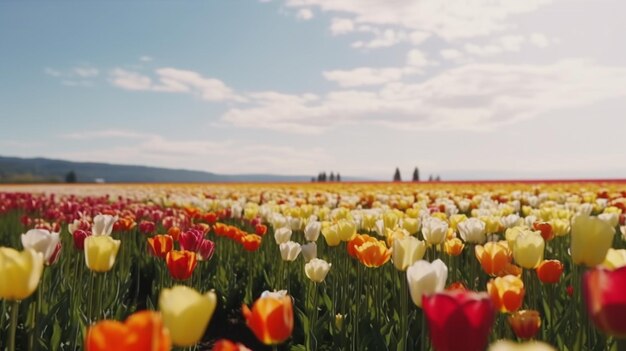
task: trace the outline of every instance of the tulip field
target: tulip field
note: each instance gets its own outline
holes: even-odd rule
[[[626,181],[582,182],[382,183],[5,185],[0,187],[0,350],[394,350],[476,351],[529,350],[626,350]]]

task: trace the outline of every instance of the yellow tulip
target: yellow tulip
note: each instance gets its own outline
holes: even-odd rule
[[[604,267],[611,270],[614,270],[621,267],[626,266],[626,249],[622,249],[618,250],[610,248],[607,253],[606,257],[602,265]]]
[[[420,223],[418,219],[406,217],[402,221],[402,228],[406,230],[410,235],[414,235],[415,234],[419,231]]]
[[[22,300],[30,296],[36,289],[39,283],[43,270],[44,259],[42,255],[31,249],[27,249],[21,252],[11,248],[2,247],[0,250],[0,299],[13,300]]]
[[[426,248],[426,244],[422,241],[412,236],[406,236],[406,237],[394,239],[392,249],[392,258],[395,268],[400,271],[404,271],[415,262],[422,259],[425,253]]]
[[[328,246],[337,246],[340,244],[341,240],[339,235],[338,226],[335,224],[327,226],[323,226],[321,230],[322,234],[323,235]]]
[[[159,302],[159,308],[161,312],[164,324],[170,332],[173,343],[178,346],[185,347],[195,345],[202,338],[216,308],[217,302],[216,294],[212,291],[202,294],[191,288],[179,285],[169,289],[163,289],[160,295]]]
[[[96,272],[108,272],[113,266],[121,244],[120,240],[115,240],[108,236],[90,236],[85,239],[84,246],[86,264],[89,269]]]
[[[523,268],[532,269],[536,268],[543,260],[544,254],[545,242],[543,238],[538,232],[526,231],[516,237],[516,239],[513,248],[513,256],[517,264]]]
[[[508,340],[499,340],[493,344],[489,347],[488,351],[555,351],[557,350],[548,344],[542,342],[534,341],[523,343],[518,343]]]
[[[339,237],[341,241],[349,241],[354,234],[356,234],[356,225],[354,221],[346,219],[341,219],[337,224],[337,232]]]
[[[608,223],[596,217],[591,217],[584,215],[580,215],[573,220],[571,232],[571,256],[575,264],[585,264],[588,266],[595,266],[603,262],[607,254],[608,250],[612,244],[615,231]]]

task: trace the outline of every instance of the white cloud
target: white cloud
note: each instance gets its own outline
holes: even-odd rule
[[[375,91],[345,90],[330,92],[320,98],[307,100],[291,95],[283,95],[282,100],[269,100],[244,108],[232,108],[222,115],[221,120],[234,126],[262,128],[298,133],[320,133],[330,128],[340,128],[347,125],[366,123],[405,130],[420,129],[489,129],[501,125],[535,117],[549,111],[586,105],[610,98],[626,96],[626,68],[601,66],[584,60],[567,60],[548,65],[471,64],[444,72],[422,83],[408,83],[396,82],[387,84]]]
[[[306,21],[312,19],[314,16],[313,12],[309,9],[307,9],[309,8],[299,9],[296,15],[297,18]]]
[[[506,35],[508,36],[504,36],[500,37],[499,41],[503,49],[507,51],[513,51],[515,52],[520,51],[522,45],[525,41],[526,40],[524,36],[520,35]]]
[[[88,131],[84,131],[64,134],[59,137],[66,139],[80,140],[103,139],[116,139],[120,138],[125,139],[141,139],[153,137],[153,135],[131,131],[126,130],[122,130],[108,129],[109,130]]]
[[[328,80],[338,83],[342,87],[348,87],[367,86],[378,85],[401,80],[405,75],[411,73],[410,70],[401,68],[381,68],[362,67],[349,70],[336,70],[323,72],[324,77]]]
[[[550,43],[549,39],[544,35],[540,33],[532,33],[530,37],[529,41],[534,45],[541,48],[547,47]]]
[[[99,75],[99,70],[95,68],[91,67],[75,67],[73,70],[74,73],[79,76],[84,78],[95,77]]]
[[[149,62],[153,61],[153,58],[150,56],[144,55],[139,58],[140,61],[145,62]]]
[[[445,59],[448,60],[455,60],[459,59],[463,57],[463,53],[455,49],[445,49],[440,51],[441,56]]]
[[[60,77],[63,75],[60,71],[47,67],[44,69],[44,73],[47,75],[54,77]]]
[[[409,36],[410,42],[414,45],[419,45],[422,43],[431,36],[431,34],[426,32],[420,31],[413,31]]]
[[[408,52],[407,57],[407,64],[418,69],[432,64],[432,62],[426,58],[426,55],[421,51],[417,49],[413,49]]]
[[[333,18],[331,23],[331,27],[330,27],[332,35],[340,35],[352,32],[355,30],[354,22],[352,20],[344,18]]]
[[[217,79],[204,77],[197,72],[166,67],[155,70],[157,81],[153,81],[150,77],[135,72],[117,68],[113,70],[110,75],[110,82],[117,87],[128,90],[143,91],[169,92],[174,93],[190,93],[199,97],[204,100],[213,101],[225,101],[229,100],[242,102],[246,100],[240,96],[235,94],[231,88],[227,86],[221,81]]]
[[[503,49],[499,46],[491,44],[482,46],[470,43],[464,45],[465,51],[469,54],[480,56],[489,56],[501,53],[503,52]]]
[[[451,40],[484,36],[507,28],[509,18],[516,15],[534,11],[552,2],[552,0],[490,0],[458,1],[425,0],[417,1],[396,1],[391,3],[387,0],[285,0],[287,7],[306,8],[316,7],[325,12],[347,15],[358,24],[365,24],[375,26],[380,28],[392,26],[412,31],[417,30],[432,33],[447,40]]]
[[[368,41],[357,41],[352,44],[352,47],[357,48],[362,48],[373,49],[390,47],[398,44],[403,42],[407,40],[407,34],[403,31],[399,31],[391,29],[379,30],[375,28],[367,27],[361,27],[358,31],[365,32],[369,32],[374,33],[374,38]]]

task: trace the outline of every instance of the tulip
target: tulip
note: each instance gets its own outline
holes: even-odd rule
[[[246,305],[242,305],[242,312],[247,324],[259,341],[266,345],[274,345],[282,343],[292,334],[294,321],[293,313],[292,298],[287,295],[283,295],[279,293],[264,293],[253,305],[252,310]]]
[[[403,238],[394,240],[392,248],[392,258],[395,268],[400,271],[406,271],[407,268],[415,262],[422,259],[426,250],[426,246],[424,242],[412,236],[408,236]]]
[[[317,258],[317,244],[314,242],[309,242],[309,243],[302,245],[301,244],[302,254],[306,264],[312,260],[312,259]]]
[[[487,290],[493,301],[496,308],[502,312],[515,312],[521,307],[525,293],[523,281],[519,277],[512,275],[507,275],[503,277],[498,277],[489,281],[487,284]]]
[[[416,262],[408,268],[406,272],[409,289],[414,304],[419,307],[422,307],[422,296],[444,291],[448,273],[448,268],[439,258],[431,263],[427,261],[421,260]]]
[[[604,261],[601,265],[605,268],[612,270],[625,266],[626,266],[626,250],[624,249],[617,250],[612,248],[608,250],[606,257]]]
[[[539,280],[545,284],[551,284],[558,283],[560,279],[564,269],[563,265],[560,261],[556,260],[545,260],[536,268],[536,272]]]
[[[31,229],[26,233],[21,235],[21,240],[22,244],[25,249],[31,249],[39,253],[43,256],[45,264],[48,264],[55,251],[60,249],[56,247],[60,242],[59,233],[52,233],[47,230],[39,229]]]
[[[197,250],[198,258],[198,260],[203,261],[207,261],[211,259],[214,253],[215,247],[215,243],[212,241],[208,239],[203,239],[199,246]]]
[[[614,228],[602,220],[595,217],[591,217],[584,215],[579,215],[573,221],[571,233],[571,253],[572,259],[575,264],[584,264],[588,266],[596,266],[603,262],[609,249],[612,244],[615,232]]]
[[[311,221],[305,226],[304,233],[305,239],[308,241],[314,242],[318,239],[321,229],[321,223],[318,221]]]
[[[99,322],[88,329],[85,345],[86,351],[106,351],[110,350],[123,351],[148,350],[155,351],[167,351],[171,349],[171,343],[169,331],[164,328],[161,317],[158,313],[151,311],[145,310],[131,314],[123,324],[117,321],[106,320]]]
[[[369,241],[355,248],[357,257],[361,263],[370,268],[382,266],[384,264],[390,259],[391,253],[386,246],[384,242],[376,240],[377,241]]]
[[[464,244],[463,243],[460,239],[456,238],[452,238],[445,241],[444,246],[444,250],[448,255],[453,256],[459,256],[462,252],[464,248]]]
[[[278,245],[286,242],[290,240],[292,234],[292,230],[288,228],[284,227],[275,230],[274,235],[275,240]]]
[[[139,225],[139,232],[145,235],[151,234],[155,231],[156,227],[153,221],[142,221]]]
[[[493,276],[497,275],[505,269],[510,262],[510,253],[506,242],[488,242],[483,246],[479,245],[475,246],[475,254],[481,265],[481,266],[486,273]]]
[[[116,260],[116,257],[120,247],[121,241],[112,239],[110,236],[90,236],[85,239],[84,245],[85,259],[87,267],[94,272],[108,272],[113,266]]]
[[[352,237],[352,236],[356,234],[356,225],[353,220],[344,219],[340,220],[337,224],[337,230],[339,238],[342,241],[349,241]]]
[[[477,218],[470,218],[457,224],[458,228],[461,237],[465,242],[472,243],[481,244],[486,241],[486,226],[484,222]]]
[[[521,339],[530,339],[534,337],[540,329],[541,325],[541,318],[538,311],[532,310],[520,310],[510,315],[507,320],[510,326],[517,337]]]
[[[267,226],[262,224],[257,224],[254,226],[255,230],[255,234],[260,236],[264,236],[266,234],[267,230]]]
[[[332,265],[324,260],[315,258],[305,265],[305,273],[308,278],[315,283],[319,283],[323,282],[330,269]]]
[[[423,221],[422,232],[424,239],[428,244],[435,245],[441,244],[445,241],[448,229],[448,223],[435,217],[430,217]]]
[[[212,351],[252,351],[243,345],[244,344],[239,343],[235,343],[227,339],[219,339],[214,345],[212,349]]]
[[[170,289],[163,289],[160,294],[159,301],[159,309],[162,314],[164,326],[170,331],[173,344],[182,347],[195,345],[201,340],[216,308],[217,302],[216,294],[212,291],[205,294],[201,294],[192,288],[178,285]]]
[[[423,296],[423,309],[425,314],[432,343],[436,351],[481,351],[485,349],[490,331],[495,318],[495,312],[493,304],[487,294],[455,290]]]
[[[321,232],[325,239],[327,246],[337,246],[340,244],[341,240],[339,234],[337,225],[329,225],[325,227],[323,225],[321,231]]]
[[[543,260],[544,254],[545,242],[541,235],[536,232],[529,232],[524,232],[517,236],[513,248],[513,256],[517,264],[522,267],[528,269],[535,269]]]
[[[57,262],[60,257],[61,252],[62,250],[62,246],[61,242],[58,242],[56,245],[52,254],[45,263],[45,264],[49,266],[52,265]]]
[[[117,216],[114,217],[110,215],[98,215],[93,218],[92,235],[95,236],[107,236],[111,235],[113,228],[114,223],[118,220]]]
[[[620,339],[626,338],[626,293],[626,266],[612,271],[604,268],[594,268],[584,273],[582,286],[584,299],[586,303],[588,314],[595,325],[599,329],[604,333]]]
[[[251,252],[258,250],[261,244],[262,238],[262,237],[255,234],[245,235],[241,240],[241,243],[246,251]]]
[[[73,233],[77,230],[90,231],[91,229],[91,225],[87,220],[83,219],[75,219],[73,222],[68,224],[68,230],[70,234],[75,234]]]
[[[281,257],[283,261],[293,261],[297,258],[301,251],[301,246],[297,243],[292,241],[288,241],[284,243],[281,243],[279,246]]]
[[[489,347],[488,351],[556,351],[556,349],[551,346],[547,344],[542,342],[534,341],[523,343],[518,343],[508,340],[499,340],[493,344]]]
[[[26,249],[21,252],[11,248],[4,247],[0,247],[0,299],[3,299],[16,301],[23,300],[30,296],[36,290],[42,275],[44,262],[43,256],[32,249]]]
[[[414,235],[418,232],[420,227],[420,223],[418,219],[412,218],[407,218],[409,217],[402,219],[402,228],[406,230],[410,235]]]
[[[194,252],[182,250],[182,251],[173,250],[168,252],[166,256],[166,263],[169,271],[171,275],[174,279],[181,280],[185,280],[189,279],[192,275],[196,267],[197,263],[197,258]]]
[[[76,229],[72,234],[74,246],[77,250],[82,251],[80,252],[84,251],[84,242],[87,237],[91,235],[91,233],[80,229]]]
[[[377,239],[366,234],[356,234],[347,244],[347,251],[350,257],[357,258],[357,252],[356,248],[369,241],[374,242],[378,241],[377,240]]]
[[[157,235],[147,239],[149,252],[154,256],[164,259],[168,253],[173,249],[173,241],[174,241],[172,237],[168,235]]]
[[[619,222],[619,213],[616,213],[612,212],[610,213],[605,213],[599,214],[597,218],[604,221],[612,227],[614,228],[618,226]]]
[[[544,222],[534,222],[533,225],[533,229],[537,231],[540,231],[541,235],[545,241],[549,241],[553,239],[555,235],[555,234],[550,223]]]
[[[198,230],[193,229],[181,233],[179,237],[179,241],[181,249],[189,251],[197,252],[200,245],[204,239],[204,234]]]

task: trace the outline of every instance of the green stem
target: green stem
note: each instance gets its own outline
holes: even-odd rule
[[[93,317],[93,286],[95,273],[91,272],[87,290],[88,294],[87,315],[87,321],[89,325],[91,325]]]
[[[317,290],[318,288],[317,284],[313,282],[310,283],[312,284],[311,288],[313,296],[312,300],[309,321],[310,319],[309,334],[309,340],[308,350],[317,350],[317,343],[315,340],[314,332],[318,314],[318,305],[319,295]]]
[[[626,339],[617,339],[617,351],[626,351]]]
[[[426,351],[428,346],[428,344],[426,340],[426,320],[425,313],[422,309],[421,314],[421,324],[420,329],[421,327],[420,344],[421,342],[420,350],[422,351]]]
[[[363,281],[363,268],[362,263],[356,262],[357,266],[357,285],[355,293],[355,314],[352,319],[353,332],[352,349],[354,351],[359,351],[359,329],[360,313],[361,297],[361,293]]]
[[[18,314],[20,301],[12,301],[11,309],[10,324],[9,336],[7,350],[10,351],[15,351],[15,340],[16,332],[18,321]]]
[[[402,271],[399,271],[400,283],[400,299],[401,297],[400,305],[401,309],[400,318],[400,335],[399,339],[400,345],[400,351],[407,351],[407,346],[408,312],[408,298],[407,289],[408,291],[406,273]]]

